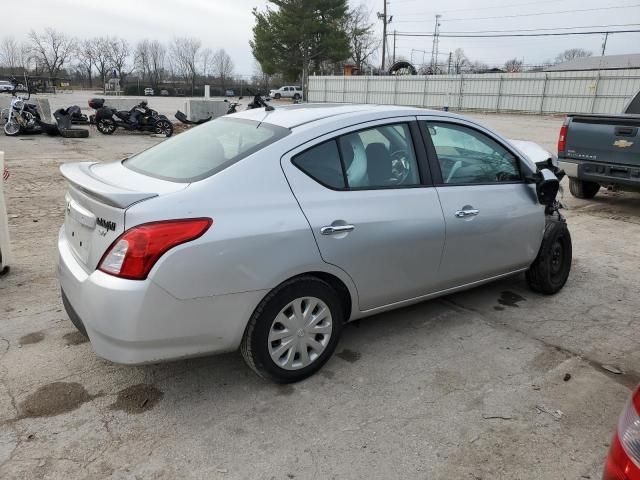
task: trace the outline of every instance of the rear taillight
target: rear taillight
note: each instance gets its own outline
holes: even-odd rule
[[[110,247],[104,255],[99,264],[99,270],[118,277],[136,280],[144,280],[153,266],[162,255],[175,246],[197,239],[205,233],[212,224],[212,220],[208,218],[194,218],[196,219],[173,220],[156,222],[139,225],[123,233]]]
[[[603,476],[603,480],[640,480],[640,387],[638,387],[631,399],[627,404],[625,409],[620,417],[617,431],[614,436],[605,467]]]
[[[558,154],[560,154],[565,151],[566,147],[566,140],[568,127],[565,123],[561,128],[559,134],[557,146]]]

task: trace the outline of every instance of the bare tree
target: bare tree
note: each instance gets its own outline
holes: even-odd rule
[[[22,50],[21,45],[17,42],[13,36],[8,36],[3,38],[0,44],[0,65],[6,67],[12,72],[23,66]]]
[[[213,72],[215,76],[219,78],[221,87],[223,91],[226,89],[226,83],[229,78],[233,76],[234,65],[233,61],[224,49],[220,49],[214,54],[213,59]]]
[[[580,48],[571,48],[573,49],[568,49],[557,55],[555,59],[555,63],[561,63],[572,60],[576,58],[589,57],[593,55],[592,51],[588,51]]]
[[[126,70],[127,65],[130,55],[130,45],[124,38],[110,38],[108,42],[107,55],[109,63],[117,72],[121,81],[121,84],[124,85],[126,76],[131,72]]]
[[[135,49],[134,54],[134,69],[138,72],[138,76],[142,78],[143,82],[150,77],[149,73],[150,69],[149,56],[150,56],[149,49],[149,42],[148,38],[138,42]]]
[[[109,56],[109,43],[110,41],[108,37],[94,37],[90,42],[95,66],[102,84],[103,92],[106,90],[106,83],[109,70],[111,66]]]
[[[158,41],[155,40],[149,43],[149,70],[150,80],[154,88],[158,87],[162,79],[162,75],[164,74],[166,59],[166,47]]]
[[[351,53],[351,57],[357,69],[361,72],[379,48],[380,42],[374,33],[373,26],[369,21],[370,16],[370,12],[365,4],[361,4],[349,12],[346,31],[349,38]]]
[[[456,74],[460,74],[467,70],[470,64],[469,60],[466,56],[463,49],[459,48],[454,51],[452,58],[451,65],[453,70],[452,73]]]
[[[173,39],[171,46],[171,55],[174,66],[182,77],[191,84],[191,94],[193,97],[195,90],[195,84],[198,71],[197,67],[198,65],[199,53],[201,46],[201,41],[195,38],[178,37]]]
[[[209,74],[212,68],[212,64],[214,55],[213,49],[207,48],[203,49],[200,54],[201,66],[202,75],[206,78]]]
[[[75,44],[74,40],[63,33],[59,32],[52,28],[46,28],[43,33],[39,34],[32,29],[28,36],[33,54],[37,61],[45,68],[52,79],[57,77],[62,69],[73,53]]]
[[[504,67],[505,71],[509,73],[514,73],[521,72],[523,68],[523,62],[515,58],[514,58],[505,62]]]
[[[76,43],[75,56],[78,63],[78,66],[87,76],[90,89],[92,86],[92,75],[94,64],[94,55],[91,40],[86,39]]]

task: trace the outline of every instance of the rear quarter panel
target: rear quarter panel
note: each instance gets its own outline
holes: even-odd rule
[[[323,271],[338,276],[355,295],[355,289],[346,274],[322,261],[312,233],[287,183],[279,164],[282,149],[275,144],[235,164],[207,179],[192,184],[184,191],[154,198],[131,207],[126,214],[128,226],[162,219],[208,217],[213,218],[213,225],[201,238],[173,249],[162,257],[151,271],[150,278],[175,297],[184,299],[270,289],[289,278],[309,271]]]

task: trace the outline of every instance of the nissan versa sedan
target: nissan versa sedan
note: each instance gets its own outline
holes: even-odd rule
[[[543,170],[511,142],[473,121],[450,113],[395,106],[306,104],[244,111],[208,122],[120,162],[64,164],[60,170],[68,182],[65,222],[58,236],[58,272],[64,305],[75,326],[89,337],[96,354],[116,363],[136,364],[238,350],[256,373],[277,382],[295,382],[316,372],[331,356],[346,322],[450,293],[521,272],[535,291],[551,295],[563,287],[569,274],[572,252],[570,235],[556,200],[559,173],[550,162]]]

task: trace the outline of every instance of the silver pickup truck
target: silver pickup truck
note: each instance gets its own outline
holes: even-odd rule
[[[640,191],[640,91],[626,106],[623,114],[615,115],[583,114],[569,114],[561,128],[558,143],[558,157],[559,167],[564,170],[569,178],[571,194],[578,198],[590,199],[594,197],[602,186],[615,186],[620,188]]]

